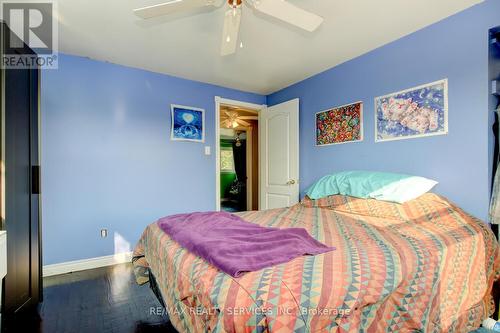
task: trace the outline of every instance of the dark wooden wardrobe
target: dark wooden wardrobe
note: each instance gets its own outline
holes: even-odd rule
[[[7,275],[3,283],[2,304],[2,321],[8,320],[27,310],[34,309],[41,299],[42,293],[41,272],[41,251],[39,161],[39,86],[40,74],[39,69],[5,69],[1,68],[1,97],[1,162],[4,167],[0,180],[2,213],[1,229],[7,230]],[[2,26],[1,43],[3,54],[9,45],[10,31],[4,22],[0,22]],[[26,47],[19,52],[32,52]]]

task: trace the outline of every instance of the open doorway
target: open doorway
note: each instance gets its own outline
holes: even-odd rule
[[[260,106],[226,100],[218,102],[218,119],[217,124],[218,128],[217,149],[217,209],[230,212],[259,210],[259,110]]]
[[[258,112],[253,110],[227,105],[221,105],[220,110],[220,143],[219,147],[220,151],[220,178],[221,210],[232,212],[254,210],[258,210]]]

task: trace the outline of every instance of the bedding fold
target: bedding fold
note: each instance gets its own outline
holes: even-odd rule
[[[246,272],[250,272],[288,262],[303,255],[316,255],[335,250],[335,247],[326,246],[315,239],[303,228],[286,228],[282,229],[262,226],[248,222],[237,216],[224,212],[200,212],[196,213],[172,215],[158,220],[157,225],[174,240],[189,251],[204,259],[220,270],[234,277],[239,277]]]

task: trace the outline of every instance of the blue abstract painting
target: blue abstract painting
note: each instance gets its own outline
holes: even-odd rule
[[[187,141],[204,142],[204,110],[196,108],[188,107],[177,105],[172,105],[171,108],[172,123],[171,134],[171,139],[179,141]]]
[[[447,79],[440,81],[409,89],[403,91],[380,97],[375,98],[375,132],[377,142],[440,135],[448,134],[448,98]]]

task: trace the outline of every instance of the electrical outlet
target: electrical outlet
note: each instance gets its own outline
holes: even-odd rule
[[[106,229],[101,229],[100,234],[101,234],[101,238],[106,238],[108,234],[108,230]]]

